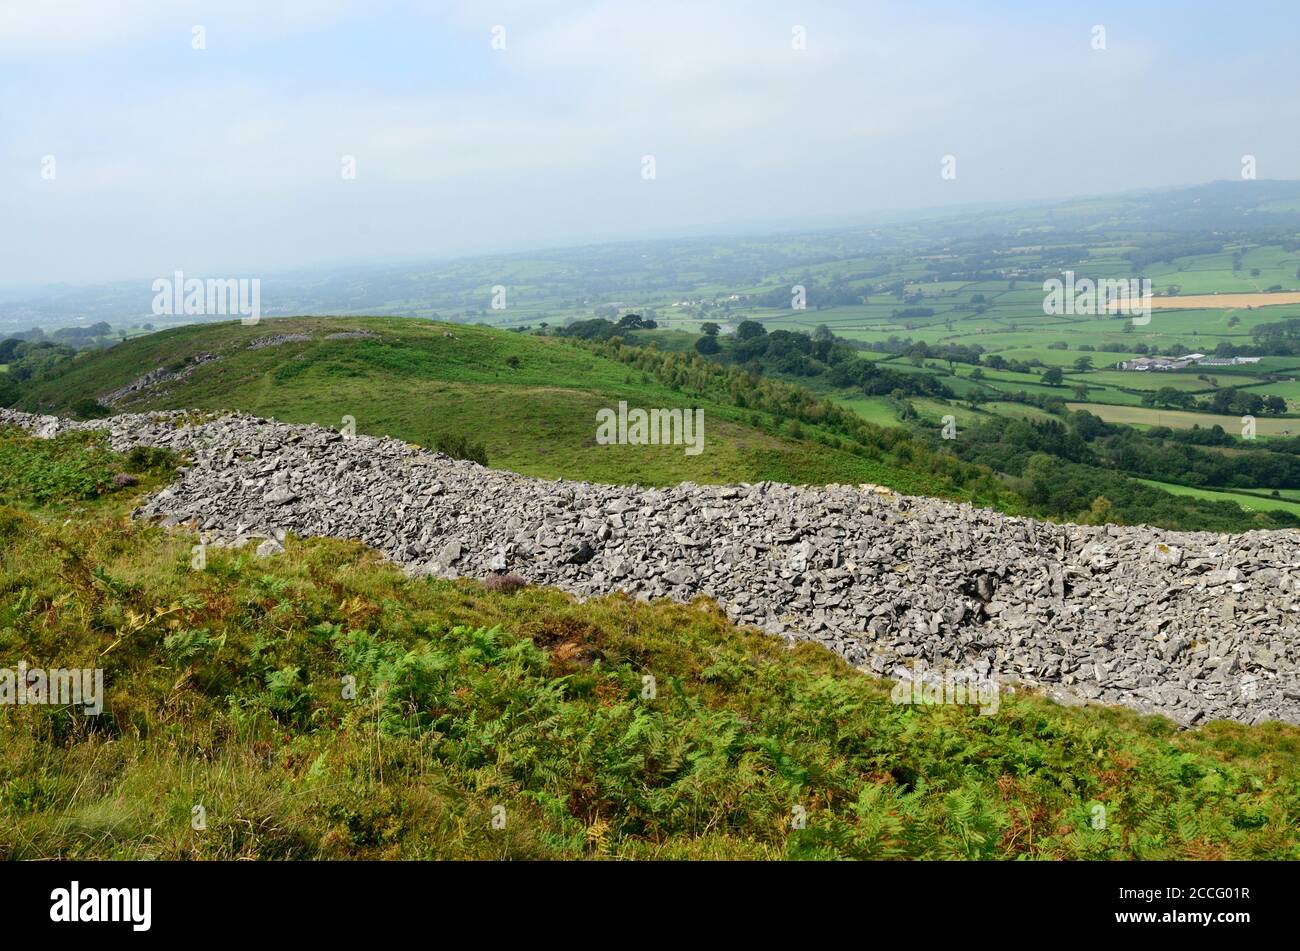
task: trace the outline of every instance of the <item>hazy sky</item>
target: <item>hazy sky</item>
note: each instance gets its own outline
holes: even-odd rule
[[[1242,154],[1257,156],[1259,178],[1300,178],[1299,3],[1289,2],[851,2],[416,2],[412,0],[0,0],[0,285],[152,277],[181,269],[194,276],[253,275],[305,265],[411,259],[768,226],[847,216],[869,223],[874,212],[976,202],[1049,198],[1240,177]],[[942,156],[956,156],[956,180],[940,178]],[[343,156],[355,156],[356,179],[342,177]],[[1105,26],[1105,50],[1092,49],[1095,25]],[[804,27],[807,48],[793,49],[794,27]],[[642,177],[645,155],[655,157],[655,179]],[[194,26],[204,27],[205,50],[194,49]],[[504,28],[505,50],[492,48],[497,26]]]

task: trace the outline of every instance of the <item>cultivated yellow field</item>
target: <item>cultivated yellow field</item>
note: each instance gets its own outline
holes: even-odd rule
[[[1175,296],[1169,297],[1151,297],[1146,300],[1152,310],[1195,309],[1239,309],[1249,307],[1261,307],[1300,303],[1300,292],[1286,292],[1264,293],[1234,293]],[[1127,307],[1130,302],[1126,300],[1109,301],[1110,312],[1115,312],[1122,306]]]

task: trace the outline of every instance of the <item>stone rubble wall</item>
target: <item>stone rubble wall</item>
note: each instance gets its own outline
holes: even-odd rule
[[[220,359],[216,354],[202,352],[197,354],[178,370],[172,371],[164,367],[158,367],[121,387],[98,397],[98,401],[105,407],[113,407],[131,398],[135,398],[147,391],[155,391],[160,384],[174,384],[188,378],[200,365]]]
[[[85,423],[0,409],[0,425],[18,425],[46,437],[68,429],[105,430],[115,450],[144,444],[177,450],[191,460],[176,482],[145,501],[136,517],[195,527],[205,540],[228,545],[263,538],[261,553],[275,552],[283,534],[356,538],[414,572],[479,577],[509,573],[582,596],[624,591],[641,598],[714,597],[732,619],[787,638],[820,641],[865,671],[895,678],[954,669],[1040,689],[1063,701],[1121,704],[1189,724],[1215,718],[1300,722],[1300,532],[1186,533],[1145,527],[1060,525],[867,486],[797,487],[772,483],[651,489],[532,478],[452,459],[388,438],[346,437],[333,430],[233,414],[207,420],[181,412],[123,415]]]

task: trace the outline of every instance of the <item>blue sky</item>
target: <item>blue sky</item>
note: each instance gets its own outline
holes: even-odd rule
[[[300,266],[446,257],[480,252],[835,221],[865,223],[896,210],[1063,197],[1239,177],[1241,155],[1255,154],[1260,178],[1300,178],[1300,81],[1291,54],[1300,38],[1300,11],[1291,3],[1102,3],[564,2],[438,3],[332,0],[28,0],[0,6],[0,285],[141,278],[181,269],[193,275],[259,274]],[[942,155],[956,156],[957,178],[945,182],[938,173]],[[344,155],[356,156],[356,179],[340,175]],[[806,28],[806,49],[791,48],[795,25]],[[505,50],[492,49],[492,27],[504,26]],[[194,26],[205,27],[206,49],[192,49]],[[1106,28],[1106,49],[1091,48],[1096,25]],[[642,178],[644,155],[654,155],[656,178]],[[44,157],[54,156],[54,178],[42,177]]]

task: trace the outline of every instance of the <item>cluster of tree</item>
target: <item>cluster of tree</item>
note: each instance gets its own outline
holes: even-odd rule
[[[706,398],[750,412],[753,425],[765,425],[764,415],[775,421],[780,432],[816,440],[837,449],[896,468],[927,475],[927,484],[935,494],[974,499],[993,506],[1016,508],[1016,497],[987,468],[966,464],[948,452],[933,449],[905,428],[876,426],[840,404],[819,397],[800,385],[762,376],[748,366],[739,366],[705,358],[695,353],[662,351],[629,345],[618,339],[605,340],[585,339],[574,343],[643,371],[673,389],[698,398]],[[768,336],[750,329],[743,331],[751,339]]]
[[[1037,515],[1088,523],[1111,521],[1133,524],[1145,523],[1191,530],[1239,530],[1245,527],[1274,528],[1300,524],[1300,519],[1283,512],[1256,513],[1246,517],[1235,503],[1175,496],[1140,482],[1131,476],[1185,485],[1232,488],[1294,485],[1300,476],[1300,458],[1272,452],[1229,455],[1151,438],[1128,427],[1108,425],[1090,413],[1078,412],[1059,420],[1037,421],[994,416],[964,430],[957,440],[944,441],[961,459],[1007,474]]]
[[[918,364],[924,360],[941,360],[951,365],[958,363],[980,366],[984,349],[976,345],[942,344],[930,344],[922,341],[911,345],[901,351],[901,355]]]
[[[1021,390],[1014,392],[972,392],[963,396],[962,399],[974,407],[985,402],[1014,402],[1037,407],[1054,415],[1063,416],[1068,411],[1064,394],[1058,395]],[[971,375],[975,379],[977,371]]]
[[[658,325],[656,320],[636,314],[630,313],[624,315],[616,322],[603,317],[597,317],[585,320],[575,321],[557,330],[557,335],[589,340],[606,340],[629,331],[655,329]]]
[[[1300,318],[1289,318],[1281,321],[1258,325],[1251,330],[1251,336],[1256,344],[1249,350],[1256,351],[1247,355],[1294,355],[1300,352]],[[1233,355],[1244,355],[1238,352]]]
[[[82,347],[92,344],[106,342],[113,332],[111,325],[106,322],[99,322],[86,326],[76,326],[60,328],[52,332],[49,336],[54,340]]]
[[[1300,484],[1300,454],[1270,443],[1237,442],[1220,427],[1183,431],[1160,428],[1142,432],[1125,425],[1109,424],[1087,411],[1065,413],[1059,421],[1025,421],[994,417],[967,432],[965,442],[972,444],[963,456],[1004,472],[1018,474],[1029,455],[1043,452],[1065,461],[1107,468],[1148,479],[1191,486],[1222,488],[1287,488]],[[1238,445],[1250,448],[1250,452],[1226,454],[1202,447]]]
[[[1072,463],[1063,463],[1048,454],[1031,456],[1017,485],[1035,511],[1053,518],[1088,523],[1150,524],[1161,527],[1200,531],[1240,531],[1247,528],[1270,530],[1300,526],[1300,518],[1286,511],[1261,511],[1246,513],[1232,500],[1217,501],[1171,494],[1108,469]]]
[[[912,337],[900,338],[896,335],[892,335],[883,341],[869,341],[862,344],[862,348],[875,352],[879,352],[895,354],[902,354],[911,350],[915,344]]]
[[[47,332],[39,327],[34,327],[29,330],[9,332],[5,339],[10,339],[34,343],[45,342],[65,343],[81,349],[100,348],[113,345],[126,337],[123,331],[117,331],[107,322],[101,321],[89,325],[63,327]],[[147,330],[154,330],[152,323],[144,323],[143,328]]]
[[[30,341],[12,337],[0,341],[0,364],[6,365],[6,371],[0,374],[0,405],[9,406],[16,402],[24,388],[54,376],[67,365],[78,352],[76,348],[49,340]]]
[[[870,361],[858,359],[837,364],[831,369],[828,378],[836,387],[858,387],[867,396],[888,395],[898,398],[910,396],[926,396],[950,399],[955,395],[940,378],[932,374],[903,372]]]
[[[988,355],[983,358],[983,365],[994,370],[1024,373],[1031,373],[1043,364],[1039,360],[1025,361],[1012,359],[1010,360],[997,353]]]
[[[1237,444],[1237,440],[1225,431],[1222,426],[1216,424],[1203,428],[1196,424],[1188,429],[1154,426],[1142,431],[1142,435],[1149,439],[1199,446],[1233,446]]]
[[[1141,270],[1152,264],[1164,262],[1171,262],[1178,258],[1191,256],[1217,254],[1223,251],[1223,240],[1181,237],[1172,237],[1152,240],[1135,249],[1125,253],[1124,258],[1129,261],[1135,270]]]
[[[770,376],[814,377],[824,375],[833,386],[858,388],[866,395],[934,396],[951,397],[952,393],[943,382],[931,374],[905,372],[860,359],[856,345],[837,337],[823,324],[811,334],[780,329],[770,332],[758,321],[746,320],[739,324],[726,351],[716,341],[716,325],[702,324],[703,336],[696,342],[696,351],[705,356],[744,366],[756,374]]]
[[[1143,406],[1197,410],[1225,415],[1245,416],[1284,415],[1288,408],[1286,402],[1282,397],[1270,394],[1263,395],[1231,387],[1222,388],[1206,398],[1199,399],[1191,393],[1167,386],[1143,394],[1141,401]]]
[[[1300,457],[1290,454],[1265,450],[1230,455],[1172,441],[1151,440],[1130,430],[1100,439],[1096,445],[1103,459],[1123,468],[1127,472],[1154,480],[1192,486],[1251,489],[1260,488],[1292,488],[1300,484]]]

